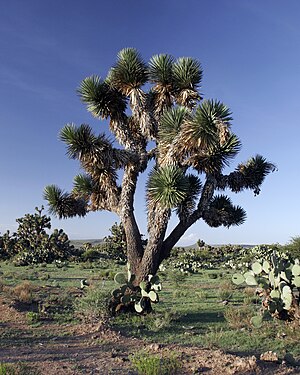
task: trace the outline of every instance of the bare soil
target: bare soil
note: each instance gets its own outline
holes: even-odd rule
[[[254,356],[241,357],[223,352],[219,350],[211,350],[195,347],[188,347],[176,345],[170,345],[150,344],[134,338],[125,337],[107,327],[104,323],[90,324],[61,324],[44,321],[39,326],[34,326],[28,322],[27,312],[17,310],[16,305],[10,300],[0,295],[0,362],[9,363],[25,363],[39,369],[41,373],[46,375],[97,374],[105,375],[113,374],[136,375],[132,368],[129,358],[131,354],[144,348],[150,352],[166,354],[170,352],[176,352],[179,356],[182,367],[179,374],[258,374],[267,375],[300,374],[299,370],[288,366],[284,363],[257,360]]]

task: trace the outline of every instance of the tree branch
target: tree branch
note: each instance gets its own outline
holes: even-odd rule
[[[191,215],[184,221],[181,220],[176,226],[163,243],[163,247],[160,256],[160,261],[167,258],[170,254],[171,249],[173,248],[178,241],[183,235],[189,227],[193,225],[195,222],[201,218],[204,212],[208,207],[209,203],[213,196],[216,186],[216,180],[214,176],[210,175],[207,178],[203,188],[201,196],[198,203],[197,207]]]

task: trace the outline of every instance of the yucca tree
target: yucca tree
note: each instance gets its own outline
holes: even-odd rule
[[[49,205],[51,213],[61,218],[86,215],[89,211],[106,210],[116,213],[124,227],[126,235],[128,259],[139,280],[145,279],[148,274],[155,274],[161,262],[169,255],[172,248],[191,225],[201,218],[211,227],[240,225],[245,221],[246,213],[241,207],[235,206],[223,192],[228,189],[234,192],[250,189],[259,194],[261,185],[267,175],[276,167],[259,154],[246,162],[239,164],[233,172],[224,175],[224,170],[240,150],[241,142],[231,130],[232,115],[229,108],[217,100],[203,100],[199,91],[202,77],[202,68],[197,60],[187,57],[176,59],[166,54],[154,55],[147,65],[135,49],[127,48],[119,52],[116,62],[104,80],[95,75],[84,79],[78,90],[81,99],[93,116],[100,119],[108,119],[112,138],[108,138],[105,134],[94,134],[90,126],[85,124],[78,126],[69,123],[61,130],[60,137],[67,147],[67,156],[79,161],[85,173],[74,177],[74,189],[69,194],[54,185],[46,186],[44,195]],[[145,196],[147,204],[148,225],[147,246],[142,242],[134,211],[134,198],[138,179],[147,169],[150,162],[153,167],[148,176]],[[178,216],[178,224],[166,236],[168,223],[172,212]]]

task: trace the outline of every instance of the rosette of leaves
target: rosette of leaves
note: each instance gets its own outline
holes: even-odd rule
[[[262,307],[270,313],[274,317],[284,320],[289,320],[299,319],[299,302],[300,280],[300,265],[298,259],[293,260],[279,256],[275,251],[270,259],[266,259],[260,262],[257,261],[252,264],[250,269],[244,273],[237,273],[232,276],[232,281],[237,285],[241,285],[245,283],[250,286],[255,286],[259,294],[262,298]]]

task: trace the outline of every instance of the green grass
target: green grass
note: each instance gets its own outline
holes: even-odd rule
[[[254,296],[245,293],[243,288],[231,286],[231,273],[223,269],[221,270],[204,270],[199,274],[190,275],[180,281],[174,278],[172,272],[165,271],[160,277],[164,288],[159,294],[160,302],[154,306],[154,312],[146,316],[124,314],[117,316],[111,320],[112,327],[126,335],[136,336],[152,342],[167,343],[178,343],[184,345],[197,345],[207,348],[220,348],[229,352],[248,354],[259,354],[269,350],[276,351],[281,358],[288,351],[300,360],[300,328],[273,320],[264,322],[262,328],[256,329],[251,326],[250,319],[260,307]],[[61,293],[68,293],[68,288],[79,288],[81,278],[91,280],[93,285],[99,285],[103,293],[114,289],[115,285],[111,277],[104,277],[103,269],[95,264],[70,264],[64,269],[60,269],[53,265],[30,267],[15,267],[11,264],[1,262],[0,267],[0,279],[4,285],[14,286],[27,279],[36,286],[59,284]],[[81,302],[81,313],[85,315],[89,305],[99,308],[97,304],[87,298],[93,298],[92,294]],[[112,274],[121,268],[113,264],[104,269]],[[221,302],[226,296],[230,302],[226,305]],[[41,275],[48,274],[49,278],[42,280]],[[95,293],[95,298],[99,298],[100,294]]]
[[[58,268],[55,264],[51,264],[17,267],[9,262],[0,262],[0,280],[6,285],[14,286],[20,283],[21,281],[26,280],[30,281],[33,285],[44,286],[61,286],[62,288],[71,287],[80,287],[80,279],[86,279],[91,280],[96,282],[107,278],[105,274],[109,274],[113,275],[119,269],[118,265],[104,263],[104,266],[111,266],[106,268],[101,267],[101,269],[97,263],[91,263],[89,262],[76,264],[74,263],[70,263],[66,266],[62,268]],[[110,284],[113,285],[112,276],[110,276],[110,280],[104,280],[107,282],[111,281]]]
[[[197,345],[207,348],[220,348],[228,352],[258,355],[263,352],[270,350],[275,351],[283,357],[287,351],[299,358],[300,354],[300,334],[299,329],[290,328],[283,322],[273,320],[264,322],[260,329],[256,329],[250,325],[250,318],[260,308],[260,304],[255,305],[252,301],[249,305],[243,306],[245,295],[242,288],[233,287],[229,304],[225,306],[220,298],[220,286],[224,280],[230,280],[230,274],[224,274],[214,279],[209,278],[209,273],[218,273],[218,271],[203,271],[202,275],[191,275],[184,281],[180,287],[176,287],[170,280],[163,282],[163,289],[160,293],[160,303],[154,306],[155,312],[147,316],[139,316],[121,315],[115,318],[113,322],[114,327],[127,335],[133,335],[153,342],[168,343],[176,343],[186,345]],[[227,309],[232,308],[247,308],[244,324],[235,328],[225,318]],[[236,316],[236,321],[240,318]]]

